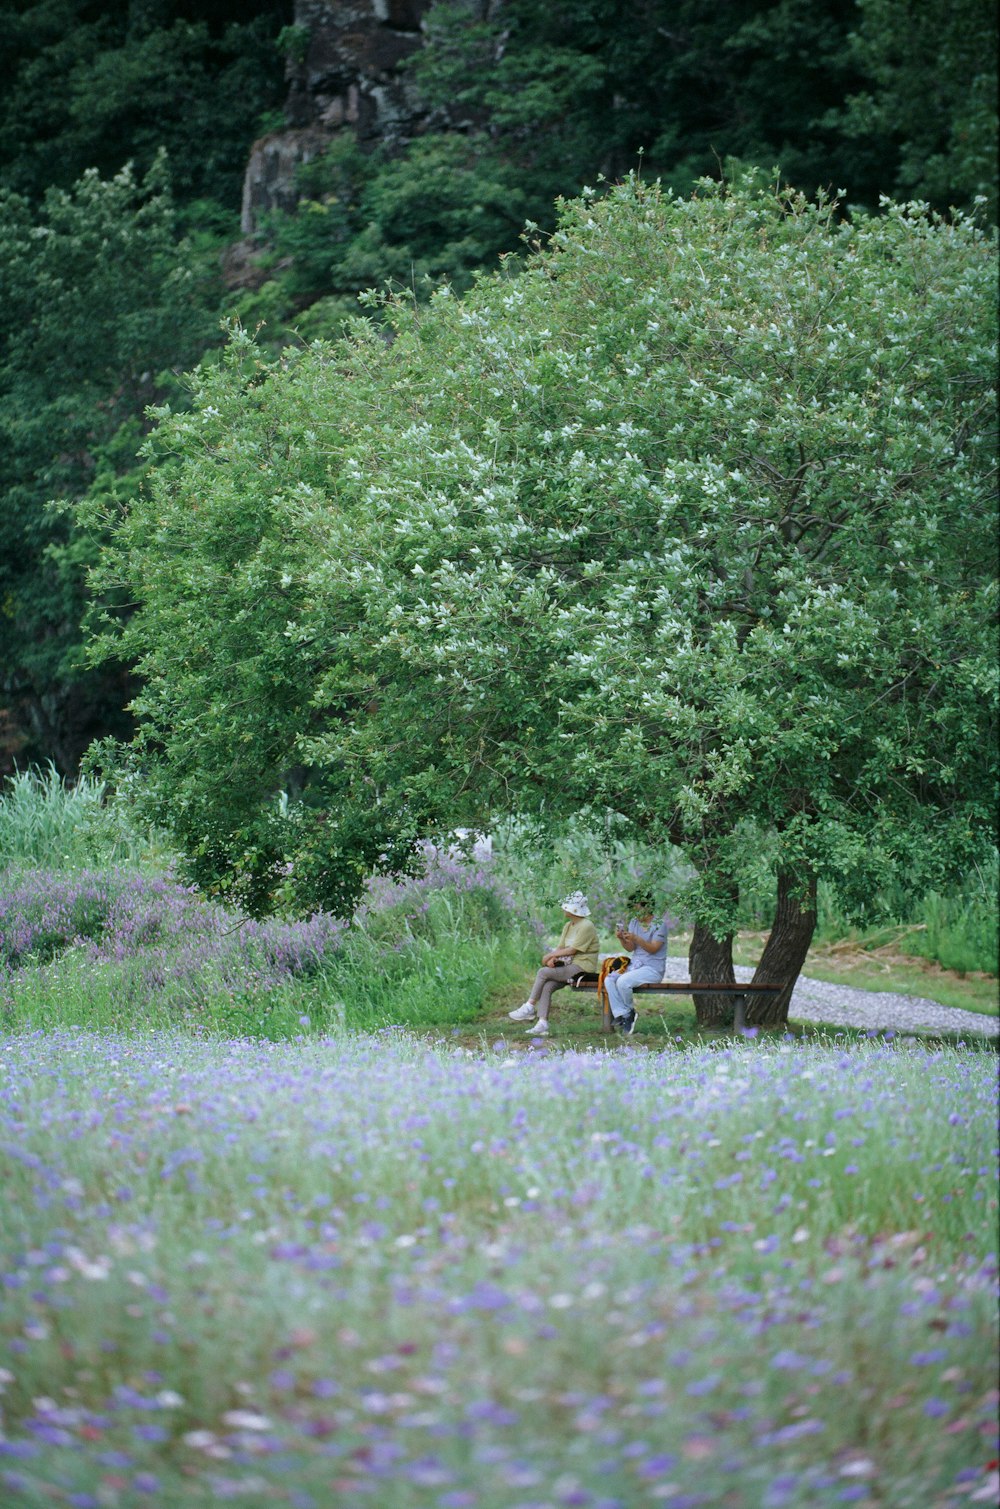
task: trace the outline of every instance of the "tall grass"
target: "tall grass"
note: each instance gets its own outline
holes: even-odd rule
[[[923,928],[912,935],[907,945],[909,951],[938,962],[945,968],[961,972],[977,971],[997,975],[1000,955],[996,891],[991,896],[980,890],[969,888],[959,896],[941,896],[933,892],[924,899],[922,910]]]
[[[66,783],[51,764],[45,769],[34,768],[13,774],[0,794],[0,866],[40,866],[52,870],[135,861],[156,851],[154,836],[135,827],[123,800],[110,798],[103,783],[82,777],[72,784]]]

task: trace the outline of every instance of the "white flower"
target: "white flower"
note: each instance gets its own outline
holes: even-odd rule
[[[222,1416],[223,1422],[234,1429],[255,1432],[263,1432],[271,1429],[271,1422],[268,1417],[253,1411],[236,1409],[228,1411]]]

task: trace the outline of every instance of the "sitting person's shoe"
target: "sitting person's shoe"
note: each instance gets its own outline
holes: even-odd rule
[[[534,1003],[527,1001],[518,1008],[509,1012],[508,1015],[511,1020],[518,1021],[530,1021],[534,1019],[537,1013]]]
[[[637,1012],[633,1009],[628,1012],[624,1015],[615,1019],[615,1025],[618,1031],[622,1035],[633,1035],[637,1021]]]
[[[540,1036],[549,1035],[549,1026],[547,1020],[540,1018],[527,1028],[528,1035]]]

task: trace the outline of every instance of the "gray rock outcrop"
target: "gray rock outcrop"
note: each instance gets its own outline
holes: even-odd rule
[[[287,127],[259,139],[252,147],[244,183],[241,226],[245,237],[254,234],[262,214],[274,208],[292,210],[298,201],[297,168],[319,155],[339,131],[350,130],[363,148],[401,145],[419,130],[427,112],[401,64],[423,45],[422,21],[433,0],[296,0],[293,19],[303,43],[288,59],[289,96],[286,105]]]

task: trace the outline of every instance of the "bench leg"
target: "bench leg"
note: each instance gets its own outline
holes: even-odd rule
[[[745,1019],[746,997],[745,993],[738,993],[733,996],[734,1008],[734,1032],[738,1034],[745,1030]]]
[[[601,1029],[603,1033],[610,1034],[612,1031],[612,1016],[610,1007],[610,1003],[606,990],[603,995],[602,1008],[602,1020]]]

